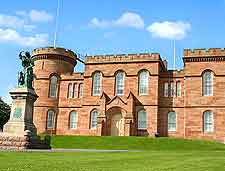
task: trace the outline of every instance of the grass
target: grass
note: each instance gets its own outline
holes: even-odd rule
[[[219,143],[207,141],[191,140],[160,138],[154,139],[143,137],[86,137],[52,136],[51,141],[53,147],[79,148],[110,149],[136,149],[143,150],[142,152],[98,153],[91,152],[91,153],[84,152],[64,153],[26,152],[28,153],[18,152],[0,152],[0,171],[70,171],[193,171],[225,171],[225,145]]]
[[[52,136],[51,139],[51,144],[52,148],[66,148],[89,149],[117,149],[144,150],[174,150],[178,151],[183,150],[225,150],[225,145],[217,142],[212,141],[192,140],[183,139],[167,138],[160,138],[138,137],[111,137],[109,136],[105,137],[71,136]]]

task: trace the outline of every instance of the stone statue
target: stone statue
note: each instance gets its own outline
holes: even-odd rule
[[[34,63],[29,52],[26,52],[22,51],[21,53],[20,51],[19,57],[22,62],[23,69],[20,73],[19,71],[18,86],[19,87],[25,87],[33,89],[33,88],[32,84],[34,75],[33,74],[33,69]]]

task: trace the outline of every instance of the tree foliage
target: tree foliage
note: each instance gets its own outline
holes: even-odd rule
[[[11,109],[9,105],[2,100],[0,96],[0,129],[3,129],[3,125],[9,120],[10,114]]]

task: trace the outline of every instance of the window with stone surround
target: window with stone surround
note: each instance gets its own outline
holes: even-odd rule
[[[54,110],[50,110],[52,109],[48,110],[47,115],[47,129],[50,129],[54,128],[55,117],[55,113]]]
[[[171,132],[176,131],[176,113],[174,112],[169,112],[168,115],[168,131]]]
[[[78,83],[74,83],[73,90],[74,88],[73,92],[73,96],[74,98],[78,98],[78,90],[79,92],[78,87]]]
[[[177,81],[176,86],[176,94],[178,97],[181,96],[181,82],[179,81]]]
[[[149,80],[149,72],[147,71],[141,71],[139,74],[139,95],[148,95]]]
[[[147,117],[146,119],[147,115],[146,117],[146,111],[144,110],[140,110],[138,113],[138,129],[147,129]]]
[[[70,120],[69,124],[69,128],[72,129],[76,129],[77,127],[77,112],[73,111],[70,113],[69,122]]]
[[[168,82],[164,82],[164,97],[168,97]]]
[[[205,111],[203,114],[203,124],[204,126],[203,131],[207,133],[208,132],[213,132],[214,128],[214,123],[213,125],[214,121],[213,116],[213,112],[211,111]]]
[[[116,85],[116,95],[120,96],[124,95],[124,91],[125,77],[125,73],[121,71],[119,71],[116,75],[116,82],[115,87]]]
[[[202,78],[203,76],[202,80],[203,78],[203,96],[212,96],[213,94],[213,72],[211,71],[206,71],[205,73],[204,71]]]
[[[74,84],[70,83],[68,85],[68,98],[73,98],[73,85]]]
[[[83,97],[83,83],[80,83],[79,88],[79,97]]]
[[[98,114],[97,110],[93,110],[91,113],[91,119],[90,117],[91,120],[90,125],[91,123],[90,128],[92,129],[96,129],[97,127],[97,118]]]
[[[100,96],[101,94],[102,85],[101,72],[97,72],[93,75],[92,82],[92,95],[95,96]]]
[[[49,97],[54,98],[58,97],[57,96],[57,84],[58,80],[57,76],[54,75],[50,77],[50,85],[49,89],[50,87],[49,92]]]
[[[171,81],[170,84],[170,97],[174,97],[174,81]]]

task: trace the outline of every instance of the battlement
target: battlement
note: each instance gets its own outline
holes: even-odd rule
[[[156,61],[161,60],[160,55],[159,53],[141,53],[139,54],[126,54],[108,55],[100,55],[90,56],[86,56],[86,63],[107,63],[122,62],[126,62],[143,61]]]
[[[209,57],[213,56],[211,57],[220,56],[225,56],[225,49],[217,48],[210,48],[208,49],[184,49],[184,53],[183,54],[184,58],[193,57]]]
[[[43,48],[37,48],[32,51],[32,55],[33,57],[43,55],[54,55],[65,56],[70,58],[74,60],[75,60],[77,56],[76,55],[73,51],[68,49],[56,47],[57,48],[51,47],[47,47]]]

